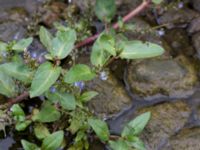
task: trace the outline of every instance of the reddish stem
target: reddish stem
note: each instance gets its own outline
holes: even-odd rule
[[[8,108],[9,108],[14,104],[18,103],[29,97],[29,94],[26,90],[25,92],[13,99],[10,99],[8,103],[7,104]]]
[[[137,7],[125,16],[124,16],[122,20],[124,21],[122,22],[126,22],[128,21],[135,16],[141,12],[146,8],[148,7],[151,1],[149,0],[145,1],[147,0],[143,1],[143,3],[142,3]],[[88,38],[87,38],[76,45],[75,44],[75,48],[79,48],[88,44],[92,42],[97,38],[98,38],[98,37],[100,33],[98,33],[94,35]],[[119,28],[119,24],[118,23],[114,23],[112,27],[115,29],[118,29]]]

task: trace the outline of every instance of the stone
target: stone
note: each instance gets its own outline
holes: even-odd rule
[[[149,107],[145,108],[142,108],[137,111],[135,116],[137,116],[145,112],[151,112],[151,118],[141,135],[141,138],[144,142],[146,146],[147,150],[155,150],[162,149],[162,147],[170,137],[176,133],[181,129],[183,128],[185,124],[186,124],[191,112],[189,107],[186,103],[179,101],[171,103],[164,103]]]
[[[190,34],[192,34],[200,31],[200,17],[193,19],[189,25],[187,29],[187,32]]]
[[[132,61],[132,62],[128,67],[127,75],[125,79],[125,82],[130,89],[131,92],[139,96],[143,99],[151,101],[156,97],[180,98],[187,97],[193,94],[194,90],[195,83],[197,83],[197,74],[195,69],[193,65],[187,58],[183,56],[180,56],[175,59],[149,59],[137,61]]]
[[[198,32],[192,36],[192,43],[196,51],[197,57],[198,58],[200,59],[200,32]]]
[[[199,143],[200,135],[200,128],[193,128],[189,129],[184,129],[180,131],[181,132],[171,138],[170,139],[166,145],[162,147],[162,150],[198,150],[200,147],[200,141]]]
[[[188,36],[186,31],[184,29],[180,28],[173,28],[175,29],[167,30],[167,31],[165,35],[163,37],[164,39],[168,44],[171,48],[170,53],[173,56],[177,56],[181,54],[183,54],[187,56],[193,56],[195,54],[195,50],[194,49],[191,45],[190,40]]]
[[[180,9],[176,9],[172,8],[172,9],[167,10],[162,16],[158,18],[158,23],[161,25],[166,24],[166,27],[170,29],[178,26],[179,27],[184,27],[189,23],[195,18],[199,16],[199,14],[191,9],[187,8]]]
[[[24,26],[22,25],[24,24],[14,22],[12,21],[7,21],[9,22],[0,23],[0,40],[7,42],[9,41],[22,39],[25,35],[26,34],[26,30]]]
[[[98,78],[95,79],[86,84],[86,89],[97,91],[99,94],[89,102],[88,107],[89,105],[89,109],[99,116],[103,117],[104,118],[108,118],[113,117],[117,115],[121,112],[131,107],[132,103],[132,101],[128,95],[127,94],[124,87],[123,87],[111,73],[109,73],[108,78],[107,80],[102,80]]]
[[[192,4],[194,8],[195,9],[200,12],[200,0],[192,0]]]

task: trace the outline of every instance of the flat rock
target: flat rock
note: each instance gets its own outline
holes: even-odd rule
[[[178,102],[168,103],[159,104],[154,106],[139,109],[136,114],[138,115],[145,112],[151,112],[151,118],[148,124],[145,129],[141,134],[141,138],[144,142],[147,148],[147,150],[155,150],[162,149],[163,144],[168,140],[168,138],[175,134],[178,131],[183,128],[187,121],[189,117],[190,113],[190,109],[186,103],[179,101]]]
[[[166,145],[161,149],[163,150],[198,150],[200,147],[200,141],[199,143],[200,135],[200,128],[192,128],[190,129],[185,129],[183,130],[179,133],[171,138],[170,139]]]
[[[197,83],[197,74],[195,68],[187,58],[183,56],[181,56],[174,59],[149,59],[138,61],[132,61],[132,63],[128,66],[127,77],[125,80],[131,92],[147,100],[153,100],[153,98],[161,96],[175,98],[181,98],[186,97],[192,94],[193,93],[195,83]]]
[[[100,94],[94,98],[89,103],[89,108],[99,116],[104,117],[106,118],[115,116],[124,110],[128,109],[132,104],[132,100],[130,98],[127,94],[124,87],[122,86],[112,74],[109,74],[107,80],[103,81],[101,79],[97,78],[90,82],[86,85],[88,89],[96,91]]]

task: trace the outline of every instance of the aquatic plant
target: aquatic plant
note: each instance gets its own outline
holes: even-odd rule
[[[126,125],[122,131],[121,135],[110,135],[109,128],[105,121],[91,113],[87,107],[87,102],[94,98],[98,93],[94,91],[83,91],[85,82],[92,80],[98,76],[103,80],[107,80],[107,74],[103,69],[116,59],[139,59],[153,57],[161,55],[164,51],[161,46],[150,42],[145,42],[137,40],[129,40],[123,35],[117,33],[112,29],[123,28],[124,23],[147,7],[150,3],[159,4],[161,0],[145,1],[139,6],[117,23],[112,26],[110,25],[116,11],[115,0],[96,0],[95,11],[97,18],[106,24],[106,29],[101,33],[90,37],[83,41],[76,44],[77,38],[77,33],[73,28],[67,27],[58,23],[54,25],[57,30],[54,36],[43,26],[40,27],[39,36],[41,42],[47,50],[45,57],[46,61],[42,63],[38,63],[34,61],[37,56],[33,53],[31,56],[27,50],[29,46],[33,41],[32,37],[6,43],[2,42],[0,44],[1,59],[0,72],[0,93],[6,97],[10,98],[7,103],[1,106],[1,120],[7,117],[10,123],[12,118],[16,131],[24,131],[29,125],[33,126],[35,137],[43,143],[40,146],[25,140],[21,141],[22,145],[25,150],[54,150],[68,146],[68,150],[89,149],[89,144],[88,139],[92,137],[97,139],[114,150],[126,150],[134,148],[140,150],[144,150],[145,146],[138,136],[142,131],[150,119],[150,112],[147,112],[137,117]],[[75,64],[68,69],[64,68],[61,62],[75,49],[77,49],[95,40],[90,56],[91,66],[84,64]],[[24,106],[19,103],[29,97],[30,99],[42,96],[44,96],[42,104],[40,108],[34,107],[29,115],[23,110]],[[71,143],[67,144],[65,140],[65,132],[74,137]],[[0,123],[1,130],[9,123]]]

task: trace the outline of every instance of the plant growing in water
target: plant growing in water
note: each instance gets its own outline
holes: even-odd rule
[[[87,107],[87,102],[94,98],[98,93],[94,91],[86,91],[78,90],[84,85],[81,83],[92,80],[99,75],[103,76],[102,71],[109,63],[118,58],[125,59],[136,59],[152,57],[160,55],[164,52],[163,48],[157,44],[135,40],[130,41],[123,35],[116,32],[111,28],[107,29],[99,35],[96,35],[82,42],[75,45],[77,38],[75,30],[57,23],[55,27],[57,31],[54,37],[43,25],[40,29],[39,34],[40,41],[44,45],[48,52],[45,56],[47,61],[38,65],[31,61],[27,53],[27,49],[32,42],[34,38],[28,38],[8,43],[0,42],[0,51],[2,55],[7,56],[1,58],[0,73],[0,93],[11,99],[8,103],[0,106],[1,119],[12,117],[17,131],[24,131],[29,125],[33,125],[35,137],[43,143],[40,146],[25,140],[21,140],[22,145],[25,150],[54,150],[66,147],[70,150],[89,149],[89,137],[97,138],[103,143],[109,146],[110,149],[117,150],[127,150],[132,149],[145,150],[145,146],[138,136],[142,131],[150,119],[150,112],[147,112],[137,117],[126,125],[122,131],[121,135],[115,136],[110,134],[108,126],[106,122],[92,114]],[[90,58],[92,67],[85,64],[75,64],[68,70],[61,65],[61,62],[71,53],[74,48],[78,48],[96,39],[92,47]],[[108,26],[115,14],[116,8],[114,0],[96,0],[95,11],[97,17]],[[28,97],[33,98],[41,96],[44,95],[45,99],[40,108],[35,107],[30,114],[26,114],[19,102]],[[136,10],[113,26],[114,30],[119,27],[123,28],[125,22],[131,17],[145,8],[152,1],[144,1]],[[64,128],[73,138],[72,144],[66,144],[64,136]],[[58,125],[60,119],[64,123],[63,127]],[[1,129],[4,129],[4,126],[11,123],[0,124]],[[160,0],[154,0],[153,3],[160,3]],[[21,57],[24,52],[24,59]],[[95,135],[91,132],[94,131]]]

